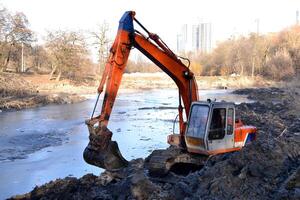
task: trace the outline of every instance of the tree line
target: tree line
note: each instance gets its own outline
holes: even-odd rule
[[[211,53],[191,52],[181,52],[178,54],[190,60],[190,68],[197,76],[228,76],[232,75],[241,76],[262,76],[268,79],[279,80],[288,80],[300,74],[300,25],[295,25],[276,33],[262,34],[251,33],[247,36],[233,37],[217,44],[217,46]],[[153,64],[140,59],[137,59],[136,61],[129,61],[127,68],[127,72],[156,72],[161,70]],[[188,63],[184,60],[181,61],[188,66]]]
[[[191,69],[198,75],[219,75],[226,76],[236,74],[234,75],[249,76],[261,76],[275,80],[285,80],[290,79],[300,74],[300,25],[296,25],[285,29],[277,33],[271,33],[263,35],[259,35],[255,33],[251,33],[249,36],[233,37],[218,44],[216,48],[212,52],[207,54],[195,53],[187,53],[187,56],[191,58]]]
[[[36,35],[30,28],[30,24],[26,16],[22,12],[12,13],[5,8],[0,8],[0,71],[26,72],[45,73],[49,73],[49,78],[59,80],[63,77],[74,79],[82,79],[100,74],[104,66],[109,53],[109,49],[112,41],[108,37],[109,28],[107,23],[102,24],[93,32],[72,31],[66,30],[59,30],[47,31],[43,43],[37,40]],[[257,76],[257,75],[276,80],[285,80],[300,74],[300,25],[295,25],[277,33],[265,34],[266,35],[252,33],[247,36],[233,37],[225,41],[219,43],[215,49],[210,53],[203,53],[193,52],[181,53],[181,55],[190,59],[191,63],[190,68],[196,75],[223,76],[233,75],[250,76]],[[161,70],[152,63],[139,59],[133,61],[129,60],[126,68],[126,72],[156,72]],[[90,48],[92,47],[96,48],[98,59],[96,65],[92,60]]]
[[[49,79],[54,79],[59,80],[63,77],[75,79],[85,78],[100,71],[100,65],[104,64],[105,57],[108,53],[108,46],[109,41],[107,35],[108,28],[101,24],[97,32],[88,32],[64,30],[59,30],[47,31],[42,44],[37,40],[36,35],[30,28],[30,25],[26,15],[20,12],[12,13],[5,8],[0,8],[0,72],[15,72],[20,73],[24,72],[49,73]],[[99,64],[93,64],[90,48],[91,45],[98,49]]]

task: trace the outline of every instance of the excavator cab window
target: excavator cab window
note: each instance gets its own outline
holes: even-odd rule
[[[227,114],[227,134],[229,135],[233,134],[233,125],[234,127],[233,123],[234,117],[234,112],[233,108],[229,108]]]
[[[188,126],[187,133],[186,131],[187,136],[200,138],[204,138],[204,137],[206,130],[206,126],[208,119],[209,110],[209,106],[203,105],[193,105],[191,110],[191,114]]]
[[[214,108],[213,111],[211,121],[208,138],[209,140],[222,139],[223,139],[225,135],[226,117],[226,109],[224,108]]]

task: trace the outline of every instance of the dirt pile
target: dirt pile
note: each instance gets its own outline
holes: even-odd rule
[[[29,108],[38,106],[43,105],[52,104],[50,103],[59,104],[70,103],[77,102],[83,100],[83,98],[77,95],[73,94],[68,94],[64,93],[47,95],[48,94],[42,94],[36,89],[37,87],[36,85],[32,84],[24,79],[20,75],[11,73],[0,73],[0,110],[17,110],[25,108]]]
[[[258,126],[259,133],[256,141],[248,145],[240,151],[228,154],[214,156],[210,158],[202,169],[186,176],[182,176],[171,173],[164,177],[150,177],[142,159],[132,160],[127,168],[113,172],[106,171],[99,176],[86,175],[79,179],[73,178],[60,179],[36,188],[30,193],[13,198],[14,199],[186,199],[283,199],[300,199],[300,116],[298,104],[300,100],[299,92],[285,89],[270,88],[272,89],[262,89],[240,90],[236,93],[246,93],[260,101],[250,104],[242,104],[237,106],[237,112],[247,124]]]

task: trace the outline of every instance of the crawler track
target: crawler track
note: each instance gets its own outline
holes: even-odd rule
[[[189,171],[194,171],[203,167],[204,163],[205,164],[208,157],[207,156],[191,154],[184,151],[178,148],[174,147],[169,147],[169,148],[161,150],[155,150],[149,155],[145,161],[145,165],[148,170],[149,174],[152,176],[163,176],[167,175],[170,171],[174,172],[178,174],[185,174],[191,172]]]

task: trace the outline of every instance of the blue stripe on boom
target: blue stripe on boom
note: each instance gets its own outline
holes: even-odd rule
[[[119,22],[119,25],[118,30],[125,30],[129,32],[134,32],[133,20],[132,16],[132,12],[130,11],[126,11],[123,15]]]

